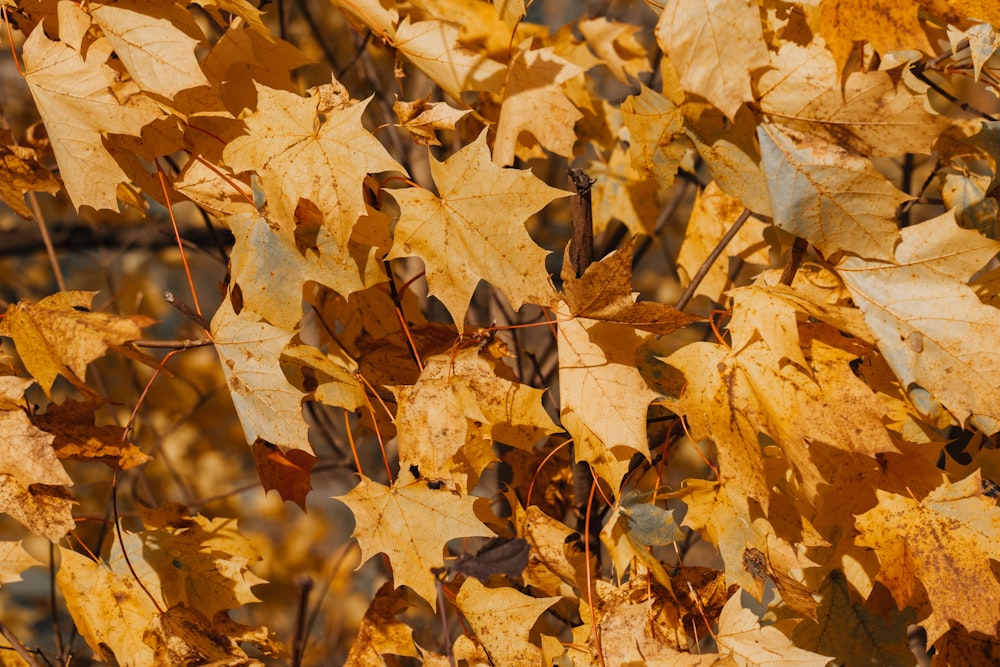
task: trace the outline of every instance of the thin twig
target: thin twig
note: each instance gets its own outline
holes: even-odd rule
[[[201,315],[184,302],[180,300],[170,291],[165,291],[162,296],[166,301],[187,317],[209,332],[212,325]]]
[[[56,579],[54,557],[55,559],[55,545],[49,542],[49,600],[52,623],[57,652],[61,660],[64,655],[64,650],[57,610],[56,589]]]
[[[181,350],[210,345],[215,342],[209,338],[201,338],[203,339],[167,340],[143,340],[133,341],[132,344],[138,347],[148,348],[169,349],[177,349]]]
[[[441,621],[445,647],[449,662],[450,667],[457,667],[452,645],[447,619],[446,607],[443,583],[439,575],[435,580],[437,592],[437,604]]]
[[[699,268],[675,306],[679,310],[683,310],[693,297],[700,283],[705,277],[712,266],[735,236],[743,225],[751,215],[751,211],[745,208],[739,217],[714,248]]]
[[[295,584],[299,591],[299,599],[294,628],[292,648],[291,667],[299,667],[302,663],[306,633],[306,619],[309,606],[309,598],[313,585],[313,580],[307,575],[301,575],[295,578]]]
[[[32,667],[43,667],[35,657],[3,623],[0,623],[0,633],[7,641],[13,649],[26,663]]]

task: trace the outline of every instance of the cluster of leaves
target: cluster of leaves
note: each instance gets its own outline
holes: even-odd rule
[[[627,14],[635,21],[585,17],[556,30],[527,20],[522,0],[329,0],[321,21],[300,6],[317,40],[293,47],[281,21],[243,0],[0,0],[14,56],[44,130],[2,134],[2,197],[14,212],[43,224],[34,192],[63,192],[78,210],[147,211],[193,203],[233,236],[222,299],[201,341],[181,341],[161,360],[142,350],[170,345],[141,340],[149,316],[91,311],[94,293],[70,290],[9,306],[0,326],[21,362],[0,379],[0,511],[58,547],[56,582],[77,629],[98,658],[135,665],[244,664],[285,650],[264,625],[235,623],[228,614],[254,601],[258,555],[233,521],[167,502],[121,517],[116,493],[101,549],[80,538],[66,460],[103,463],[116,484],[151,458],[130,440],[144,391],[125,425],[95,425],[109,398],[87,379],[88,366],[112,352],[154,369],[146,384],[174,382],[167,362],[199,342],[213,345],[264,488],[304,507],[317,457],[309,441],[340,412],[359,484],[336,498],[352,512],[362,562],[381,553],[390,581],[375,592],[346,660],[351,665],[381,664],[388,654],[435,664],[552,665],[701,664],[912,664],[905,629],[921,623],[940,664],[964,664],[1000,653],[998,461],[992,437],[1000,430],[999,269],[997,182],[1000,8],[972,0],[881,3],[877,14],[863,0],[674,0]],[[315,67],[315,50],[364,34],[339,77]],[[638,301],[633,266],[655,254],[653,281],[685,290],[673,308],[666,289]],[[4,585],[39,563],[18,541],[0,542]],[[525,226],[544,209],[533,230],[568,247],[559,271]],[[671,251],[665,230],[686,212],[680,251]],[[691,565],[700,544],[714,546],[717,568]],[[524,328],[465,328],[471,314]],[[956,436],[966,445],[964,465],[942,453]],[[766,623],[747,607],[751,598],[770,604]],[[25,398],[34,384],[47,396],[44,411]],[[563,188],[568,164],[577,167],[576,194]],[[610,251],[592,261],[592,232]],[[40,659],[5,632],[22,660]],[[440,636],[426,627],[440,613]]]

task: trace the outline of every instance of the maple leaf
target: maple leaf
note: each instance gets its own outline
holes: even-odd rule
[[[332,347],[326,355],[311,345],[292,344],[286,346],[281,353],[281,360],[287,378],[291,376],[293,368],[297,368],[302,378],[293,378],[299,388],[310,393],[312,399],[324,404],[340,407],[352,411],[366,405],[364,391],[356,376],[358,364],[345,353]]]
[[[334,497],[350,507],[356,522],[353,534],[362,550],[362,563],[377,553],[385,553],[392,564],[395,586],[407,585],[431,605],[436,605],[436,580],[431,570],[443,565],[443,548],[453,538],[478,536],[491,537],[494,533],[478,519],[473,509],[474,498],[442,488],[432,489],[426,481],[416,479],[404,467],[391,487],[380,484],[362,475],[360,483],[345,495]]]
[[[621,105],[622,119],[630,135],[629,150],[633,166],[639,173],[652,176],[660,188],[666,188],[672,183],[681,161],[687,152],[688,144],[683,141],[684,113],[667,98],[640,83],[640,95],[630,95]]]
[[[863,155],[893,156],[909,152],[930,154],[939,135],[953,122],[944,116],[925,110],[926,99],[909,90],[887,71],[852,72],[841,85],[833,56],[822,41],[814,40],[805,47],[789,42],[771,56],[772,68],[763,74],[758,85],[761,110],[788,128],[817,136]]]
[[[659,210],[656,204],[656,193],[663,186],[652,179],[640,178],[624,148],[616,145],[605,163],[602,158],[588,164],[586,172],[594,183],[591,190],[594,233],[598,233],[607,228],[615,218],[626,225],[631,233],[655,236],[655,223]]]
[[[992,574],[989,563],[1000,559],[1000,552],[995,537],[1000,529],[1000,510],[993,499],[984,496],[981,475],[975,473],[953,484],[946,481],[920,501],[912,498],[878,490],[878,506],[857,517],[858,544],[875,549],[881,568],[878,578],[890,591],[900,608],[914,603],[918,585],[926,591],[927,601],[918,607],[919,621],[927,630],[930,644],[948,630],[950,620],[960,623],[969,631],[993,635],[997,632],[998,605],[1000,585]],[[962,590],[962,595],[956,597],[955,590]]]
[[[649,301],[637,302],[631,288],[631,266],[636,237],[632,236],[620,249],[598,262],[590,265],[580,278],[575,277],[569,260],[564,261],[562,272],[564,299],[574,317],[628,325],[642,331],[663,335],[671,333],[701,318],[684,313],[669,305]]]
[[[153,617],[143,634],[143,641],[154,650],[156,667],[165,667],[181,664],[241,665],[254,663],[240,646],[241,642],[255,643],[268,655],[276,655],[281,646],[269,637],[266,628],[240,625],[223,616],[211,621],[199,611],[181,603],[173,606]]]
[[[32,422],[41,429],[55,436],[52,444],[59,459],[71,459],[85,461],[100,461],[113,468],[118,467],[125,471],[142,465],[152,459],[134,444],[125,438],[125,431],[122,427],[114,425],[95,426],[95,410],[99,405],[91,402],[66,401],[61,404],[50,404],[45,414],[32,415]]]
[[[472,439],[495,441],[530,451],[542,437],[560,430],[551,420],[542,405],[543,391],[498,377],[493,365],[481,357],[477,349],[466,349],[455,355],[437,355],[424,360],[424,368],[416,385],[394,388],[399,404],[396,420],[401,465],[417,465],[422,478],[453,480],[462,487],[465,483],[465,474],[455,456]]]
[[[703,480],[688,479],[682,490],[668,494],[667,497],[682,499],[688,509],[682,524],[705,535],[711,543],[716,545],[725,565],[726,582],[731,585],[736,584],[759,600],[763,594],[766,570],[747,566],[745,555],[751,549],[767,554],[774,530],[764,518],[751,515],[750,505],[744,486],[738,482],[713,483]]]
[[[581,20],[578,24],[580,32],[590,46],[608,68],[614,77],[623,83],[629,84],[633,80],[637,80],[639,74],[650,70],[649,57],[646,49],[635,37],[639,27],[601,17],[591,19]]]
[[[819,591],[823,601],[819,611],[820,622],[805,620],[794,629],[791,638],[796,645],[805,649],[833,655],[843,664],[858,664],[871,661],[883,665],[909,666],[913,664],[913,656],[904,640],[907,636],[907,628],[917,620],[912,609],[894,613],[887,619],[870,611],[862,604],[854,600],[844,574],[839,570],[831,570]]]
[[[826,667],[832,658],[796,647],[783,632],[774,626],[761,626],[756,614],[742,606],[739,593],[732,596],[723,609],[719,619],[719,627],[716,639],[721,652],[725,651],[740,666],[762,666],[787,663],[808,667]]]
[[[110,43],[133,79],[145,90],[171,99],[182,90],[210,84],[200,68],[194,50],[204,39],[192,15],[171,0],[116,0],[112,3],[93,3],[90,7],[90,14]]]
[[[824,480],[809,452],[809,442],[818,441],[846,450],[870,454],[897,451],[882,422],[882,407],[872,390],[854,375],[849,364],[861,353],[850,340],[825,325],[799,324],[799,335],[810,373],[793,365],[780,366],[774,353],[763,340],[757,340],[739,351],[710,343],[695,343],[682,348],[665,360],[683,371],[688,382],[681,404],[696,439],[712,438],[718,446],[721,480],[741,479],[749,495],[767,509],[770,495],[764,477],[764,460],[757,434],[761,432],[773,437],[797,472],[806,497],[814,501]],[[852,398],[840,403],[831,403],[831,393]]]
[[[264,12],[254,6],[247,0],[192,0],[199,6],[215,19],[218,25],[225,25],[236,21],[230,21],[230,17],[236,17],[255,31],[272,39],[268,28],[261,18]],[[224,12],[230,16],[224,16],[221,12]]]
[[[244,109],[251,109],[256,106],[258,97],[256,83],[278,90],[296,90],[290,85],[289,72],[314,61],[290,43],[277,39],[268,32],[256,29],[253,21],[243,18],[228,18],[219,24],[225,27],[225,31],[205,57],[201,67],[212,85],[211,92],[217,92],[221,95],[220,102],[235,117]],[[209,120],[211,105],[203,103],[193,108],[199,125]],[[217,153],[221,155],[223,146],[210,146],[211,151],[202,154],[201,158],[214,159]],[[238,123],[227,124],[241,134]],[[236,137],[212,132],[221,138],[231,139]]]
[[[0,376],[0,437],[4,442],[4,447],[0,448],[0,512],[6,513],[35,533],[56,542],[76,526],[70,511],[73,503],[62,485],[72,485],[73,481],[57,458],[52,446],[54,437],[34,426],[25,411],[27,404],[23,397],[25,390],[33,381],[9,376]]]
[[[522,574],[526,584],[547,594],[561,594],[565,592],[567,583],[573,586],[584,576],[587,566],[583,553],[567,546],[573,543],[574,532],[564,524],[541,511],[538,506],[533,504],[524,509],[516,500],[510,504],[513,508],[514,521],[518,536],[528,542],[530,548],[529,561]]]
[[[350,242],[345,250],[337,245],[330,230],[325,226],[315,229],[316,235],[313,247],[298,248],[290,230],[256,211],[228,217],[226,221],[236,240],[230,255],[231,286],[239,286],[245,308],[253,311],[275,326],[290,330],[295,328],[302,316],[303,289],[306,282],[313,281],[346,295],[385,280],[384,268],[375,258],[375,249]]]
[[[686,118],[685,131],[698,154],[705,162],[705,167],[723,192],[738,200],[750,211],[763,216],[771,216],[771,204],[768,194],[768,177],[762,166],[760,146],[756,134],[758,130],[757,119],[748,111],[738,112],[734,120],[730,121],[719,111],[703,105],[687,104],[684,108]]]
[[[119,210],[116,194],[118,185],[131,180],[104,145],[102,137],[111,134],[139,136],[143,127],[165,115],[151,99],[142,94],[134,83],[118,83],[116,72],[107,64],[112,46],[105,40],[98,40],[88,46],[84,55],[80,42],[72,43],[65,39],[57,42],[49,40],[42,30],[34,30],[25,42],[23,49],[25,78],[46,128],[68,195],[78,209],[85,205],[98,209]]]
[[[51,389],[57,375],[62,375],[83,391],[93,393],[83,381],[87,365],[105,354],[109,347],[122,346],[141,337],[141,327],[150,326],[154,321],[142,316],[123,317],[107,313],[93,312],[89,310],[96,292],[59,292],[44,298],[36,304],[24,301],[11,305],[0,324],[0,335],[12,338],[24,366],[47,395],[51,395]]]
[[[942,17],[952,23],[959,23],[965,16],[974,16],[997,25],[1000,21],[1000,13],[992,3],[975,0],[920,0],[916,2],[884,3],[878,12],[872,12],[870,4],[864,0],[848,0],[844,1],[824,0],[820,3],[819,30],[829,44],[836,60],[838,71],[842,70],[856,41],[868,41],[879,54],[906,49],[917,49],[926,53],[935,53],[934,49],[920,22],[919,13],[924,10],[929,14]]]
[[[408,15],[397,25],[393,42],[395,48],[457,101],[461,101],[462,91],[471,90],[497,92],[501,89],[507,69],[504,65],[488,58],[464,46],[460,41],[460,29],[451,23],[439,20],[431,20],[412,22]]]
[[[417,657],[417,652],[413,637],[413,629],[396,617],[410,606],[403,597],[402,592],[394,588],[392,582],[386,582],[377,591],[361,622],[361,626],[344,663],[345,667],[365,667],[379,663],[383,654]]]
[[[515,665],[537,664],[541,657],[541,648],[529,641],[528,633],[540,615],[558,601],[560,597],[534,598],[508,587],[489,589],[474,578],[467,578],[456,596],[456,603],[492,662],[496,664]]]
[[[259,438],[278,447],[284,452],[297,449],[312,454],[308,439],[308,428],[302,416],[301,401],[304,395],[288,382],[280,367],[280,354],[295,333],[263,322],[249,309],[236,314],[229,299],[224,299],[211,323],[211,331],[236,410],[248,442],[252,446]]]
[[[895,210],[908,197],[888,182],[866,159],[838,146],[796,135],[776,125],[762,124],[758,131],[761,145],[762,165],[768,176],[768,190],[775,224],[793,235],[804,238],[828,256],[838,251],[847,251],[863,257],[882,259],[890,258],[898,236]]]
[[[392,106],[402,126],[412,137],[418,145],[433,146],[441,146],[434,131],[445,129],[454,130],[456,123],[471,111],[456,109],[443,102],[427,102],[428,97],[412,102],[406,102],[397,99]]]
[[[499,17],[513,30],[517,25],[526,16],[525,0],[494,0],[494,6]]]
[[[741,104],[753,100],[750,77],[753,72],[768,65],[769,58],[763,37],[757,5],[747,0],[694,0],[673,3],[664,9],[657,24],[655,32],[657,41],[680,75],[680,84],[688,92],[703,97],[733,120]]]
[[[502,105],[496,131],[493,159],[500,167],[513,164],[516,150],[522,133],[530,134],[539,144],[559,155],[572,158],[576,135],[572,126],[583,116],[560,89],[560,85],[582,72],[583,69],[556,55],[551,47],[532,49],[532,39],[522,42],[513,53],[507,74]]]
[[[257,84],[258,109],[244,118],[249,132],[229,143],[224,152],[224,160],[237,171],[253,170],[260,176],[272,215],[283,224],[290,224],[301,199],[308,200],[319,209],[324,224],[341,254],[346,254],[350,237],[358,219],[367,213],[362,185],[367,173],[404,170],[360,123],[368,101],[338,108],[329,105],[328,96],[335,82],[312,90],[313,96],[307,97]]]
[[[439,196],[418,187],[390,191],[402,208],[388,260],[416,255],[425,261],[429,291],[442,301],[460,328],[464,320],[468,305],[479,280],[487,280],[506,295],[515,309],[526,303],[555,306],[556,298],[544,266],[545,251],[534,243],[524,227],[525,219],[556,199],[570,194],[548,186],[526,170],[504,169],[491,162],[484,130],[478,138],[443,162],[430,158],[430,168]]]
[[[34,215],[24,202],[24,193],[38,191],[56,194],[62,186],[53,174],[39,162],[35,150],[28,147],[8,144],[11,138],[7,137],[0,142],[0,179],[0,199],[19,215],[30,220]]]
[[[881,352],[907,392],[919,385],[962,423],[971,418],[975,425],[989,434],[1000,430],[1000,396],[995,390],[1000,384],[1000,355],[988,341],[1000,322],[1000,310],[982,303],[965,282],[1000,250],[1000,243],[956,226],[952,211],[904,230],[892,261],[873,261],[848,257],[838,267],[838,272],[845,282],[877,341]]]
[[[214,618],[218,612],[259,601],[250,588],[266,581],[250,572],[249,565],[259,561],[259,556],[244,536],[239,533],[235,519],[225,518],[209,519],[199,515],[188,516],[185,507],[175,504],[167,504],[160,508],[142,511],[143,522],[148,528],[137,535],[143,546],[142,556],[146,564],[158,577],[159,596],[170,606],[182,603],[193,608],[208,618]]]
[[[283,500],[293,500],[304,512],[306,496],[311,489],[310,472],[318,459],[313,455],[300,449],[289,450],[287,455],[277,447],[258,438],[252,445],[252,450],[257,473],[264,491],[277,490]]]
[[[66,606],[81,636],[99,658],[108,661],[115,657],[137,666],[154,665],[153,649],[142,641],[145,630],[159,610],[165,606],[159,590],[159,579],[145,561],[142,552],[143,543],[136,535],[125,532],[123,536],[131,566],[126,563],[117,540],[113,543],[108,561],[97,561],[60,546],[60,566],[56,576],[56,582],[66,602]]]
[[[561,422],[574,440],[576,459],[594,464],[596,474],[608,483],[616,494],[633,454],[637,452],[649,457],[646,430],[647,405],[659,395],[649,388],[636,368],[635,355],[642,341],[632,326],[578,318],[570,319],[567,312],[556,311],[561,321],[558,325],[560,412]]]

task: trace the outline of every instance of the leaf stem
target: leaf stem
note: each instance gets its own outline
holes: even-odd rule
[[[693,297],[698,287],[725,248],[732,240],[746,221],[751,215],[751,211],[745,208],[738,218],[716,245],[702,264],[674,307],[678,310],[683,310]]]

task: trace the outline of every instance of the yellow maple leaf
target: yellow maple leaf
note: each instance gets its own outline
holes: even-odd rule
[[[655,226],[659,209],[656,199],[656,193],[663,185],[650,178],[641,178],[634,166],[626,149],[617,144],[606,160],[602,157],[589,163],[586,169],[587,174],[594,182],[591,192],[592,198],[593,227],[595,234],[603,231],[616,219],[626,225],[632,234],[656,235]]]
[[[464,581],[456,599],[456,603],[484,649],[494,664],[513,665],[540,664],[541,648],[529,641],[528,635],[531,628],[544,611],[560,600],[560,597],[533,598],[509,587],[487,588],[476,579],[470,577]]]
[[[436,579],[431,570],[443,566],[443,550],[446,542],[459,537],[493,537],[493,532],[478,519],[473,509],[474,498],[442,488],[431,488],[427,481],[415,479],[405,467],[391,487],[380,484],[362,475],[360,483],[349,492],[335,498],[346,504],[354,514],[356,523],[353,536],[357,539],[362,552],[362,563],[378,553],[386,553],[392,565],[395,586],[407,585],[432,606],[436,605]]]
[[[736,593],[724,607],[719,619],[719,627],[716,637],[721,655],[729,655],[740,667],[763,666],[781,664],[792,664],[802,667],[826,667],[833,658],[796,647],[785,633],[772,625],[762,627],[756,614],[742,606],[740,599],[740,593]]]
[[[136,667],[151,667],[155,664],[152,648],[143,642],[144,632],[158,611],[166,607],[159,590],[159,579],[142,557],[143,543],[135,534],[122,533],[132,568],[126,563],[116,539],[108,561],[97,561],[60,546],[60,566],[55,580],[66,602],[66,606],[80,634],[97,656],[106,661],[116,657],[121,662],[127,661]]]
[[[630,95],[621,105],[622,120],[629,131],[629,150],[633,167],[640,173],[653,177],[660,189],[666,189],[672,184],[678,167],[690,144],[683,139],[684,117],[682,111],[667,98],[640,83],[640,95]]]
[[[839,251],[847,251],[863,257],[886,259],[891,257],[898,236],[895,210],[908,196],[893,186],[874,167],[870,161],[840,146],[794,133],[780,126],[764,123],[758,129],[763,167],[767,176],[768,190],[775,224],[793,235],[804,238],[828,256]]]
[[[365,667],[380,663],[382,654],[417,657],[417,650],[413,637],[413,628],[398,619],[397,615],[404,611],[410,606],[405,599],[402,591],[394,588],[392,582],[386,582],[377,591],[364,616],[357,634],[344,664],[345,667]]]
[[[141,327],[150,326],[154,321],[142,316],[123,317],[107,313],[91,312],[89,308],[96,292],[71,291],[58,293],[44,298],[36,304],[24,301],[11,305],[0,324],[0,335],[12,337],[25,368],[48,396],[57,375],[62,375],[83,391],[93,393],[84,382],[87,365],[105,354],[109,347],[122,346],[141,337]]]
[[[638,80],[638,75],[651,69],[647,49],[635,38],[635,34],[640,31],[641,27],[601,17],[579,21],[578,27],[585,40],[608,68],[614,77],[623,83],[628,84],[633,80]]]
[[[397,99],[392,106],[402,127],[411,135],[416,144],[430,146],[441,146],[435,134],[435,131],[444,129],[453,130],[457,122],[472,110],[455,109],[444,102],[427,102],[427,97],[411,102],[407,102]]]
[[[826,325],[799,323],[799,338],[810,372],[793,365],[780,366],[777,356],[761,338],[737,352],[712,343],[696,343],[683,347],[665,360],[683,371],[688,382],[681,404],[696,439],[711,438],[718,446],[721,480],[739,479],[748,493],[767,510],[770,494],[764,476],[764,460],[758,433],[763,432],[773,438],[797,473],[805,495],[814,501],[824,478],[808,448],[813,440],[845,450],[872,454],[897,451],[882,421],[883,407],[870,388],[854,375],[849,365],[863,350]],[[831,403],[829,395],[852,397],[841,402]]]
[[[252,586],[266,582],[251,572],[248,567],[259,560],[258,554],[238,529],[236,520],[229,518],[209,519],[200,515],[188,516],[186,509],[176,504],[168,504],[158,509],[143,509],[142,517],[147,529],[137,535],[143,545],[142,558],[158,577],[159,594],[168,606],[184,604],[196,610],[208,618],[215,618],[218,612],[237,608],[245,604],[261,601],[252,592]]]
[[[758,85],[761,110],[791,129],[810,133],[863,155],[894,156],[909,152],[930,154],[939,135],[954,122],[947,117],[926,111],[927,99],[904,86],[898,78],[885,71],[853,72],[841,83],[833,56],[822,40],[814,40],[805,46],[787,43],[771,55],[772,68],[763,74]]]
[[[916,617],[912,609],[893,611],[887,619],[871,611],[855,599],[857,595],[853,594],[843,572],[839,570],[832,570],[818,591],[823,601],[819,611],[820,622],[805,620],[795,628],[791,638],[796,645],[809,650],[834,655],[840,664],[859,664],[870,662],[881,664],[908,664],[913,661],[913,655],[903,640],[907,635],[907,628],[915,622]]]
[[[577,460],[590,462],[600,478],[606,481],[616,494],[633,455],[638,451],[648,458],[649,452],[646,430],[646,417],[649,403],[659,395],[650,389],[637,369],[635,359],[636,351],[643,341],[633,326],[571,317],[567,311],[556,311],[561,321],[558,325],[560,416],[563,425],[573,438]]]
[[[212,320],[211,331],[233,401],[248,442],[251,446],[260,438],[286,451],[298,448],[312,454],[308,439],[308,428],[302,416],[301,401],[305,394],[290,384],[281,370],[280,354],[295,333],[264,322],[250,310],[243,310],[237,316],[230,299],[226,298]]]
[[[863,0],[823,0],[820,5],[819,30],[829,44],[837,64],[837,71],[842,71],[855,42],[868,41],[881,56],[895,50],[917,49],[931,55],[936,52],[920,21],[920,12],[945,19],[951,24],[958,24],[966,17],[974,17],[995,24],[1000,23],[1000,13],[994,3],[977,0],[919,0],[915,2],[887,2],[880,5],[880,11],[873,13],[870,2]]]
[[[454,24],[437,19],[411,22],[408,15],[397,26],[393,42],[395,48],[457,101],[461,100],[463,92],[468,90],[498,92],[502,86],[507,67],[463,45],[460,41],[461,29]]]
[[[153,616],[143,635],[143,642],[153,649],[155,667],[171,667],[181,664],[246,665],[256,664],[239,645],[243,642],[257,644],[266,654],[277,657],[281,645],[271,638],[266,628],[259,626],[245,626],[234,622],[224,615],[211,620],[199,611],[181,603]]]
[[[464,489],[466,472],[454,457],[472,439],[495,441],[530,451],[542,437],[560,430],[552,421],[542,406],[542,390],[501,378],[494,372],[494,365],[482,358],[477,349],[466,349],[455,355],[437,355],[424,360],[424,368],[416,385],[394,388],[399,404],[396,420],[401,465],[415,464],[423,478],[452,480]]]
[[[742,103],[754,100],[751,88],[751,73],[769,64],[769,56],[763,36],[758,6],[748,0],[729,1],[717,0],[693,0],[668,4],[661,15],[655,30],[657,41],[680,75],[680,83],[687,92],[706,99],[732,120]]]
[[[202,72],[195,54],[195,48],[205,40],[192,15],[171,0],[117,0],[113,3],[94,3],[89,6],[91,16],[109,41],[129,73],[142,89],[173,99],[179,91],[210,84]]]
[[[582,68],[557,55],[552,47],[533,49],[529,38],[520,44],[512,57],[506,80],[502,105],[496,131],[493,161],[502,166],[513,164],[516,150],[522,133],[530,134],[539,144],[559,155],[572,158],[576,136],[573,126],[584,115],[570,101],[559,86],[582,72]]]
[[[527,170],[504,169],[491,162],[484,129],[479,137],[442,163],[430,157],[430,168],[439,196],[418,187],[390,191],[400,204],[401,215],[394,232],[394,241],[388,259],[417,255],[425,261],[429,291],[445,304],[457,326],[462,327],[469,302],[479,281],[487,280],[506,295],[515,309],[526,303],[548,306],[556,305],[556,297],[544,265],[546,252],[534,243],[524,227],[524,220],[555,199],[570,194],[547,185]]]
[[[367,174],[389,171],[405,171],[360,122],[368,102],[353,104],[342,108],[330,107],[326,93],[335,84],[330,84],[314,89],[311,98],[257,84],[258,109],[245,118],[249,134],[238,137],[225,148],[224,160],[237,171],[254,170],[260,177],[271,214],[282,225],[291,225],[301,199],[309,201],[319,210],[324,225],[342,254],[346,254],[350,237],[358,220],[368,212],[362,185]]]
[[[22,548],[22,541],[0,541],[0,586],[22,580],[21,574],[26,570],[33,567],[46,565],[32,556]]]
[[[313,228],[316,234],[312,247],[298,247],[290,229],[272,220],[265,214],[254,211],[228,217],[226,223],[235,236],[235,243],[230,255],[231,285],[238,285],[243,298],[244,307],[260,315],[271,324],[289,330],[294,329],[302,317],[303,288],[309,280],[346,295],[385,281],[384,267],[375,257],[376,249],[348,241],[348,252],[342,252],[328,227]]]
[[[33,218],[33,214],[24,201],[24,193],[39,191],[54,194],[60,190],[62,186],[53,174],[39,162],[35,150],[29,147],[7,144],[10,140],[9,133],[3,133],[9,135],[0,142],[0,198],[18,214],[27,219]]]
[[[949,629],[949,622],[960,622],[968,631],[995,635],[1000,611],[1000,585],[991,571],[990,562],[1000,560],[1000,510],[993,499],[984,496],[982,479],[978,471],[954,484],[945,482],[921,500],[878,490],[878,506],[857,517],[858,544],[875,549],[881,566],[878,578],[890,591],[900,608],[918,603],[919,622],[927,629],[929,644],[934,642]],[[920,586],[926,593],[925,603],[916,598]]]
[[[954,212],[950,211],[941,216],[904,229],[894,257],[887,261],[866,260],[856,257],[845,259],[837,268],[875,337],[880,350],[905,390],[912,393],[915,386],[924,390],[963,424],[968,420],[989,435],[1000,429],[1000,355],[991,341],[1000,324],[1000,310],[982,303],[965,282],[1000,250],[1000,244],[973,231],[960,229],[955,223]],[[924,413],[933,410],[924,405]]]
[[[767,184],[768,180],[761,163],[761,153],[757,136],[759,121],[749,110],[738,112],[733,122],[726,118],[722,112],[702,103],[689,103],[682,107],[686,118],[685,131],[698,153],[705,162],[705,167],[722,191],[741,202],[744,207],[757,214],[769,217],[772,213]]]
[[[118,73],[107,64],[113,52],[108,40],[102,39],[90,44],[84,53],[79,43],[49,40],[42,30],[34,30],[25,42],[23,49],[25,78],[47,131],[68,194],[77,208],[88,205],[94,208],[119,210],[116,194],[118,186],[131,180],[102,142],[107,133],[139,136],[143,127],[166,116],[158,105],[140,92],[134,82],[118,82]]]

